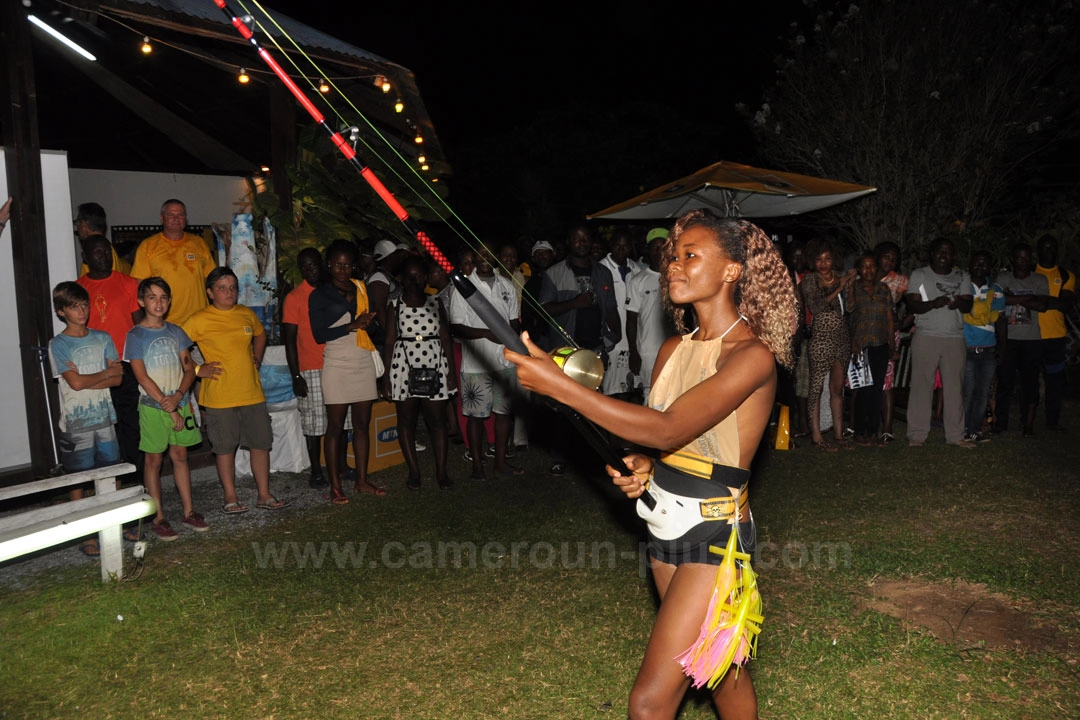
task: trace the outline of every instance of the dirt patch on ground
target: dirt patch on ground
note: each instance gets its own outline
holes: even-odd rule
[[[1077,638],[1069,636],[1060,627],[1035,615],[1035,606],[1015,601],[1002,594],[989,592],[985,585],[962,582],[950,583],[928,583],[913,581],[878,581],[871,586],[871,597],[860,600],[860,609],[871,610],[898,618],[909,628],[921,628],[929,631],[940,640],[956,643],[963,648],[1014,649],[1032,652],[1044,651],[1069,652],[1077,648]]]

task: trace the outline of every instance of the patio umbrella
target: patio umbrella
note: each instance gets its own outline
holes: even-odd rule
[[[640,220],[678,217],[691,209],[709,208],[724,216],[734,216],[751,218],[795,215],[827,207],[873,192],[877,188],[721,161],[633,198],[588,216],[589,219],[601,218],[629,220]]]

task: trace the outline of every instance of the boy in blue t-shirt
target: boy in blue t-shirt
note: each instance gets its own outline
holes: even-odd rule
[[[156,501],[158,510],[151,523],[151,530],[163,541],[174,541],[178,535],[165,518],[161,494],[161,472],[164,451],[168,449],[172,464],[174,481],[181,500],[183,513],[182,523],[195,531],[204,532],[209,529],[202,515],[193,509],[187,448],[201,443],[201,434],[193,414],[189,392],[195,381],[196,371],[189,349],[193,343],[183,329],[165,320],[171,304],[171,290],[167,282],[158,276],[141,280],[138,289],[138,302],[145,312],[144,319],[127,333],[124,360],[129,362],[140,388],[139,412],[140,440],[139,449],[145,453],[144,483],[148,492]]]
[[[52,373],[58,379],[60,404],[58,446],[61,463],[66,472],[72,473],[120,463],[119,446],[114,427],[116,416],[109,389],[121,384],[123,370],[115,347],[108,333],[87,328],[90,306],[88,292],[76,282],[60,282],[53,290],[54,310],[66,326],[63,332],[49,341],[48,350]],[[97,538],[84,540],[80,548],[84,554],[95,557],[101,555]],[[69,500],[80,500],[85,490],[79,487],[69,492]]]
[[[120,385],[123,371],[115,346],[107,333],[87,328],[89,297],[87,291],[75,282],[61,282],[53,291],[54,310],[67,327],[50,341],[48,347],[52,372],[58,379],[60,393],[59,446],[61,462],[66,472],[71,473],[119,463],[119,449],[114,427],[116,416],[108,388]]]

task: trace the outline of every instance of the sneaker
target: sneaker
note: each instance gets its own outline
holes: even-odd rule
[[[310,488],[315,489],[322,488],[328,486],[328,481],[324,475],[321,474],[317,475],[312,475],[309,479],[308,483]]]
[[[415,442],[414,447],[417,452],[422,452],[426,450],[427,446],[419,442]]]
[[[989,436],[976,432],[977,433],[972,433],[965,436],[964,440],[974,443],[983,443],[990,442],[991,438]]]
[[[158,524],[151,524],[151,530],[161,541],[175,541],[178,537],[178,533],[173,529],[171,527],[167,521],[163,521]]]
[[[854,437],[855,433],[854,429],[850,428],[845,428],[842,434],[842,438],[849,439]]]
[[[566,468],[565,464],[561,463],[553,463],[550,467],[549,474],[557,476],[561,476],[566,474]]]
[[[488,445],[485,451],[485,457],[492,459],[495,457],[495,453],[493,445]]]
[[[197,512],[193,511],[182,519],[182,524],[197,532],[205,532],[209,530],[209,526],[205,521],[202,515]]]
[[[880,437],[880,440],[883,445],[886,445],[895,440],[895,436],[889,432],[883,432]]]

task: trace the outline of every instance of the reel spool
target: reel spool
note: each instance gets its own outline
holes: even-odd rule
[[[550,352],[551,357],[564,373],[580,384],[592,390],[598,390],[602,382],[604,374],[603,362],[598,354],[590,350],[571,347],[561,347]]]

